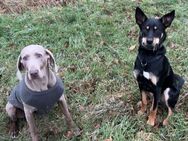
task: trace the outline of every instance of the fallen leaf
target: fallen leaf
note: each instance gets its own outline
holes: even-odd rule
[[[77,70],[77,66],[73,64],[74,65],[70,65],[67,67],[69,71],[74,72]]]
[[[67,131],[67,133],[65,135],[66,138],[71,139],[74,135],[75,134],[71,131]]]
[[[141,140],[148,141],[153,140],[154,136],[154,134],[149,132],[150,133],[143,131],[138,132],[136,134],[135,141],[140,141]]]
[[[103,40],[101,40],[100,43],[100,45],[107,45],[107,43]]]
[[[136,45],[132,45],[129,49],[129,51],[133,51],[136,47]]]
[[[64,44],[64,47],[67,48],[69,47],[69,42],[67,40]]]
[[[95,126],[95,130],[96,129],[100,128],[100,124],[96,124]]]
[[[80,105],[79,108],[79,109],[82,113],[85,109],[84,106]]]
[[[176,48],[176,44],[172,43],[170,43],[169,47],[172,48]]]
[[[121,63],[120,62],[120,60],[116,59],[115,58],[112,62],[112,63],[117,64]]]
[[[101,32],[97,31],[94,33],[98,36],[101,36]]]

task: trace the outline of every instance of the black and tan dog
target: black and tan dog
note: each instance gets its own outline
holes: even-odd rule
[[[175,16],[175,10],[165,15],[160,18],[148,18],[141,9],[137,7],[135,15],[136,21],[140,29],[139,40],[139,45],[138,54],[135,62],[134,71],[134,76],[137,80],[139,87],[141,95],[141,108],[139,112],[140,114],[146,112],[147,101],[147,97],[150,93],[153,97],[152,104],[149,115],[147,123],[153,126],[155,125],[156,115],[159,102],[165,103],[168,109],[168,113],[167,117],[163,121],[163,125],[167,125],[169,117],[172,115],[172,111],[176,104],[179,96],[180,90],[183,86],[184,82],[183,78],[178,75],[174,74],[174,73],[166,56],[165,57],[166,50],[163,44],[166,38],[166,31],[165,33],[166,28],[170,26]]]

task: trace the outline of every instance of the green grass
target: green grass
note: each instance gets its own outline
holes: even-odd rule
[[[92,140],[103,140],[112,138],[114,141],[131,140],[168,140],[172,141],[183,140],[188,140],[188,116],[187,112],[188,106],[187,102],[188,98],[186,95],[188,88],[186,83],[183,88],[175,113],[170,120],[170,125],[162,128],[154,128],[147,125],[146,120],[147,115],[139,116],[137,114],[138,109],[137,104],[140,99],[138,87],[132,74],[133,66],[137,51],[137,49],[130,51],[129,48],[134,45],[138,46],[138,27],[135,22],[134,15],[135,6],[139,6],[149,15],[156,15],[160,16],[175,8],[176,12],[176,17],[171,26],[167,31],[169,35],[165,44],[167,47],[167,55],[175,72],[181,75],[187,80],[188,78],[188,46],[188,30],[187,26],[188,22],[188,2],[184,0],[179,1],[175,0],[160,0],[156,2],[147,0],[141,2],[126,0],[107,1],[103,2],[102,0],[97,2],[87,1],[82,1],[62,7],[47,8],[36,11],[27,11],[22,14],[4,14],[0,16],[0,92],[1,96],[0,103],[0,140],[10,140],[7,126],[8,120],[4,108],[6,104],[7,97],[12,88],[16,85],[17,81],[15,76],[16,70],[16,63],[20,50],[25,46],[31,44],[39,44],[48,48],[54,53],[57,63],[63,70],[63,75],[65,86],[65,91],[73,118],[79,127],[83,129],[82,135],[71,140],[81,140],[85,141]],[[44,118],[37,118],[37,123],[43,140],[55,141],[66,140],[63,135],[66,130],[64,118],[59,109],[56,106],[53,111]],[[26,122],[21,122],[22,126],[17,140],[21,140],[26,141],[29,137]],[[158,122],[163,120],[167,113],[163,111],[158,113]]]

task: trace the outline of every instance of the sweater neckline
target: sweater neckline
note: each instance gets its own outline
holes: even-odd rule
[[[34,91],[28,88],[28,87],[25,82],[25,79],[22,80],[23,86],[26,91],[34,95],[43,95],[51,92],[55,90],[53,89],[56,89],[58,86],[59,80],[57,76],[56,78],[56,82],[54,86],[46,90],[42,91]]]

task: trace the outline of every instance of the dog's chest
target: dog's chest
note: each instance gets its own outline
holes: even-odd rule
[[[138,55],[136,60],[135,63],[134,70],[133,72],[134,76],[140,83],[145,81],[149,83],[151,83],[151,84],[156,86],[159,80],[159,75],[160,77],[159,73],[163,71],[162,63],[163,65],[162,60],[163,56],[159,55],[158,56],[154,56],[154,57],[150,55],[149,57],[146,55]]]
[[[48,113],[52,108],[58,101],[63,94],[64,90],[63,84],[60,78],[57,77],[57,81],[55,85],[49,89],[44,91],[39,92],[30,90],[26,85],[25,81],[24,80],[20,82],[18,86],[17,85],[16,90],[14,94],[16,95],[16,99],[20,99],[21,102],[20,102],[22,105],[22,102],[28,105],[37,109],[37,113],[42,114]]]
[[[146,71],[142,70],[135,69],[133,72],[134,77],[139,81],[145,81],[146,80],[150,82],[154,85],[157,85],[158,79],[159,79],[156,75],[151,72]]]
[[[147,80],[151,82],[152,84],[157,85],[158,79],[158,77],[151,72],[144,71],[140,71],[136,69],[133,71],[133,73],[135,78],[139,81],[139,80],[142,81]]]

